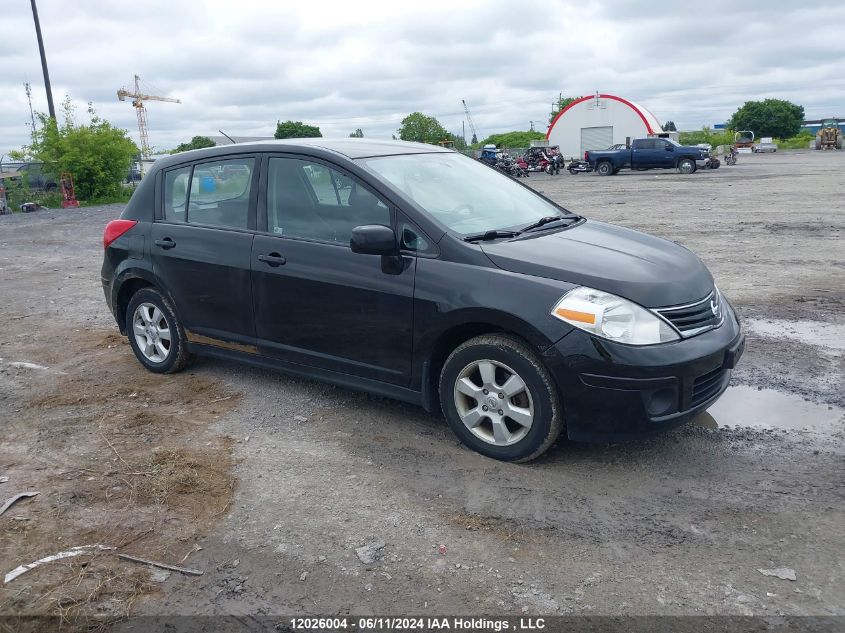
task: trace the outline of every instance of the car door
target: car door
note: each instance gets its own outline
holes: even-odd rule
[[[632,167],[645,169],[657,166],[655,156],[654,139],[638,139],[633,142],[632,149]]]
[[[260,196],[260,229],[253,244],[252,283],[257,340],[260,353],[294,363],[345,373],[405,386],[410,380],[415,257],[390,258],[353,253],[348,245],[353,227],[361,225],[381,224],[393,226],[394,220],[389,204],[362,183],[337,166],[309,158],[275,155],[267,158]]]
[[[258,162],[255,156],[234,156],[179,166],[163,172],[160,187],[160,208],[151,230],[151,252],[154,270],[173,300],[189,341],[244,351],[256,352],[250,281],[250,257],[254,234],[258,176]]]
[[[663,168],[669,168],[674,167],[677,159],[677,156],[675,152],[676,148],[673,144],[663,139],[658,139],[654,141],[657,149],[656,153],[657,157],[658,165]]]

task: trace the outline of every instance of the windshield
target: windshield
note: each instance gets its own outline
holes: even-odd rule
[[[517,229],[545,217],[568,215],[563,210],[493,169],[475,160],[457,153],[431,153],[369,158],[361,160],[372,172],[401,191],[451,230],[464,236],[492,230]]]

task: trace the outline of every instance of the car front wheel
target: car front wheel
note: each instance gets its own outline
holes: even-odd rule
[[[598,175],[603,176],[608,176],[613,174],[613,165],[609,162],[605,161],[598,164],[595,170]]]
[[[443,412],[451,428],[466,446],[486,456],[508,462],[525,462],[540,456],[554,443],[562,429],[562,411],[558,394],[551,377],[533,350],[521,339],[508,335],[490,334],[474,338],[458,346],[447,359],[441,373],[439,391]]]
[[[682,159],[678,164],[677,168],[680,173],[685,174],[693,174],[696,170],[696,164],[694,160],[688,159]]]

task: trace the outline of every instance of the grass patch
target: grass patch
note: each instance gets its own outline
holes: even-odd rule
[[[54,209],[61,208],[62,196],[60,192],[56,191],[49,192],[42,190],[26,188],[19,183],[7,183],[7,197],[8,205],[12,213],[21,213],[20,205],[26,203],[33,202],[43,207]],[[81,207],[88,207],[119,203],[127,203],[136,189],[133,185],[120,187],[120,190],[111,195],[87,200],[78,200]]]

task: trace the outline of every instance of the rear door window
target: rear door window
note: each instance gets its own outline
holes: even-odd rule
[[[249,207],[255,160],[254,158],[234,158],[218,161],[196,164],[193,169],[189,194],[188,223],[220,227],[247,229]]]

